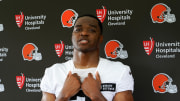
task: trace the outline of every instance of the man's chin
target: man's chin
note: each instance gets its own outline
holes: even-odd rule
[[[92,48],[88,47],[82,46],[80,47],[74,47],[74,49],[80,52],[87,53],[87,52],[96,51],[98,49],[95,47]]]
[[[81,48],[77,51],[79,51],[84,53],[91,52],[98,50],[94,48],[91,49],[87,48],[89,49],[85,48]]]
[[[89,50],[87,49],[79,49],[78,51],[85,53],[89,52]]]

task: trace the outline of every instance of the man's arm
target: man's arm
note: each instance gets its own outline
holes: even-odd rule
[[[80,78],[76,73],[72,74],[71,71],[70,71],[67,76],[66,81],[65,79],[64,85],[61,91],[57,97],[53,94],[45,92],[43,92],[42,100],[40,101],[68,101],[70,97],[71,97],[78,93],[80,89],[81,85]]]
[[[122,91],[124,92],[120,92],[115,95],[113,101],[133,101],[132,91]]]
[[[42,97],[41,101],[55,101],[56,98],[54,94],[51,94],[46,92],[42,92]]]
[[[55,101],[67,101],[73,96],[78,93],[81,87],[81,83],[80,78],[76,73],[72,74],[70,70],[70,72],[68,74],[63,86],[62,90],[61,91],[57,97]]]

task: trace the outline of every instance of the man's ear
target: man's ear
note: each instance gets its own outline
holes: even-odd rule
[[[101,44],[103,41],[103,35],[100,35],[100,40],[99,40]]]

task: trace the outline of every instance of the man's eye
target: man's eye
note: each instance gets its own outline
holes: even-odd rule
[[[91,29],[88,31],[92,32],[96,32],[96,30],[95,29]]]
[[[82,30],[79,28],[74,29],[75,32],[78,32]]]

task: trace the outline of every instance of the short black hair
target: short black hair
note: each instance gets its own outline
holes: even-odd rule
[[[98,21],[98,24],[100,28],[100,32],[101,36],[103,32],[103,27],[101,21],[100,22],[99,18],[96,18],[98,17],[90,14],[86,14],[84,15],[78,16],[78,17],[75,22],[76,24],[76,22],[79,18],[87,16],[95,19]]]

